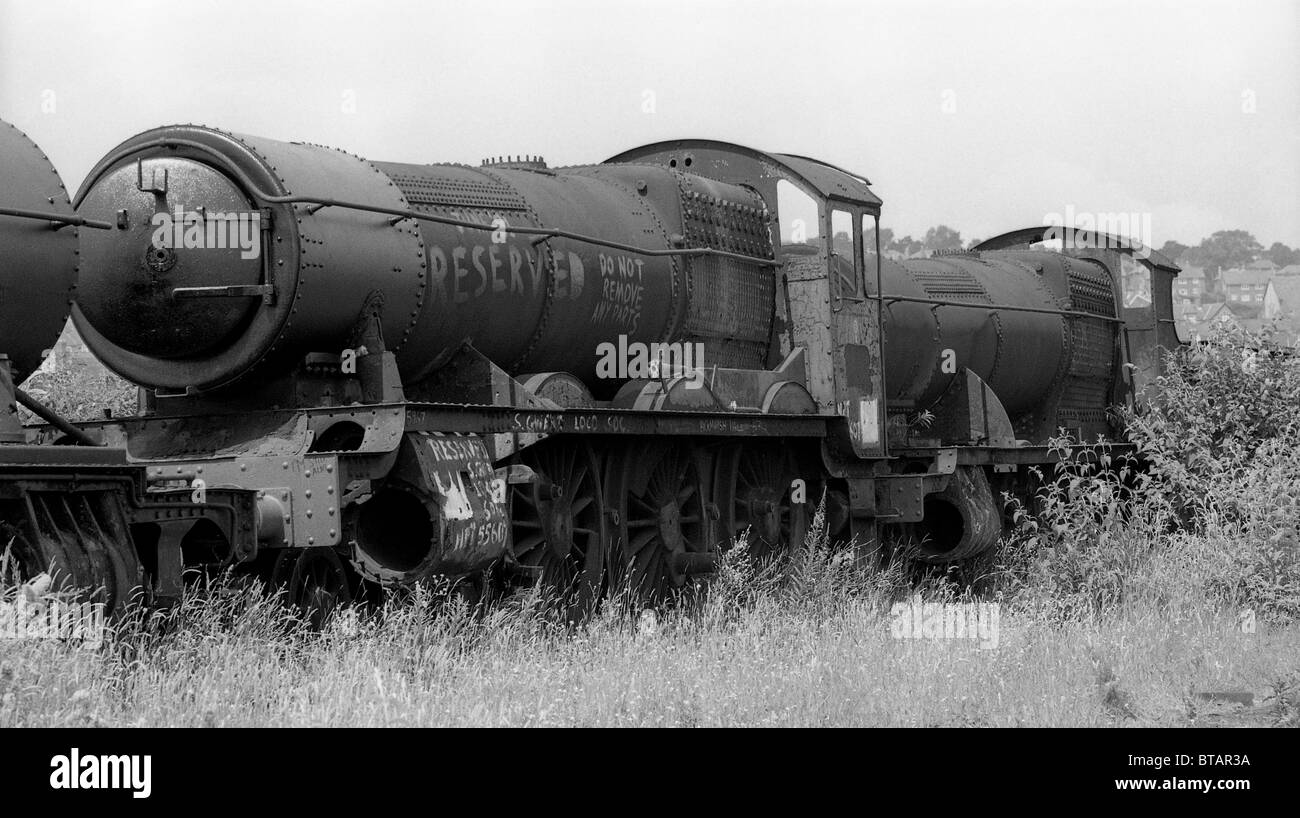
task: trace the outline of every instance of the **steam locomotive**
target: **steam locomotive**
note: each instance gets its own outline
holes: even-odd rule
[[[33,578],[45,572],[65,587],[84,590],[88,598],[116,614],[149,577],[160,576],[157,554],[164,554],[163,574],[168,573],[166,559],[182,557],[174,548],[186,534],[208,528],[228,532],[236,543],[250,538],[239,534],[239,523],[256,512],[252,494],[217,490],[202,504],[193,502],[191,491],[146,486],[143,469],[132,463],[125,447],[108,447],[65,420],[16,385],[40,366],[43,350],[53,346],[64,325],[77,280],[79,230],[110,229],[110,225],[76,216],[58,174],[38,147],[13,126],[0,121],[0,553],[6,570],[0,579]],[[45,421],[57,438],[46,443],[75,445],[37,445],[50,435],[22,427],[18,411],[20,403]],[[179,579],[179,562],[172,572]]]
[[[491,568],[594,598],[614,579],[657,595],[708,574],[740,533],[761,554],[777,555],[801,542],[813,510],[824,501],[828,530],[870,553],[904,540],[919,561],[955,563],[994,547],[1004,527],[1000,492],[1025,490],[1028,467],[1057,460],[1047,441],[1063,429],[1080,439],[1119,434],[1107,408],[1128,402],[1174,344],[1171,283],[1179,268],[1156,252],[1113,235],[1072,236],[1059,250],[1044,247],[1045,226],[1007,233],[966,252],[890,261],[867,242],[877,234],[882,203],[866,178],[814,159],[701,139],[650,144],[590,166],[552,168],[535,156],[486,161],[480,167],[369,161],[338,150],[179,125],[141,133],[115,148],[91,171],[73,204],[20,225],[12,208],[0,212],[6,251],[0,276],[6,303],[55,330],[77,280],[70,316],[93,354],[141,391],[137,416],[27,429],[25,452],[88,451],[39,445],[91,441],[139,475],[130,499],[172,497],[181,522],[129,521],[117,549],[137,557],[150,595],[176,596],[188,564],[242,565],[262,571],[304,605],[350,599],[362,585],[408,586],[435,576],[478,577]],[[1145,275],[1151,302],[1125,307],[1122,270]],[[3,333],[20,372],[31,369],[34,346]],[[42,199],[48,175],[4,190]]]

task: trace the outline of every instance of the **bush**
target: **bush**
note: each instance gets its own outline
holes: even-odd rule
[[[1300,618],[1300,455],[1300,360],[1268,337],[1223,329],[1207,343],[1168,352],[1166,372],[1146,390],[1139,411],[1125,411],[1123,419],[1137,454],[1114,456],[1106,443],[1070,449],[1075,442],[1065,437],[1051,444],[1064,456],[1049,476],[1041,473],[1033,510],[1012,501],[1017,528],[1007,544],[1001,569],[1002,586],[1023,605],[1049,611],[1053,618],[1076,619],[1113,611],[1138,595],[1165,605],[1181,600],[1189,604],[1251,609],[1266,621],[1290,622]]]
[[[1221,329],[1207,343],[1182,348],[1166,355],[1167,371],[1145,392],[1146,410],[1125,413],[1129,436],[1148,460],[1165,494],[1175,501],[1189,523],[1202,527],[1231,522],[1246,522],[1278,510],[1274,499],[1284,499],[1294,522],[1297,461],[1295,447],[1300,437],[1300,358],[1273,343],[1270,335],[1257,336],[1237,330]]]

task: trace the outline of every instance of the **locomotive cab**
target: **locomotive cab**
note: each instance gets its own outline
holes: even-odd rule
[[[869,179],[827,163],[797,155],[762,152],[744,146],[708,140],[681,140],[647,145],[612,157],[607,163],[652,162],[753,188],[777,212],[773,215],[780,248],[774,330],[769,355],[769,367],[801,348],[806,356],[808,389],[823,413],[842,417],[843,444],[858,457],[886,456],[886,409],[879,294],[880,270],[877,254],[874,269],[868,269],[862,229],[877,226],[883,201],[871,191]]]
[[[1094,259],[1112,272],[1116,300],[1121,304],[1123,361],[1126,365],[1117,374],[1124,391],[1112,396],[1116,404],[1138,399],[1144,387],[1163,371],[1165,353],[1182,345],[1174,324],[1172,286],[1181,269],[1170,258],[1132,239],[1104,232],[1055,228],[1049,225],[1015,230],[983,241],[975,250],[1001,250],[1017,247],[1050,246],[1054,251],[1073,257]]]

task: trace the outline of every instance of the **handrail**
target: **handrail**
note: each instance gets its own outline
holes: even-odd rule
[[[330,206],[392,216],[396,219],[393,224],[407,218],[461,228],[494,231],[501,228],[493,225],[419,212],[411,209],[390,208],[324,197],[291,194],[281,195],[269,194],[258,188],[246,174],[234,168],[224,168],[236,175],[248,194],[263,202],[271,204],[307,204],[309,214]],[[505,232],[540,237],[534,244],[553,238],[561,238],[652,257],[675,256],[706,256],[726,258],[772,267],[782,267],[782,261],[709,248],[687,248],[660,250],[643,248],[554,228],[509,226]],[[225,155],[204,143],[189,139],[159,138],[126,148],[102,161],[99,166],[107,167],[134,153],[157,147],[183,147],[192,149],[220,160],[228,160]]]
[[[881,296],[871,296],[872,300],[891,303],[896,302],[903,302],[923,304],[935,307],[939,306],[987,310],[992,311],[1009,311],[1035,313],[1100,320],[1117,324],[1125,324],[1125,319],[1076,310],[1060,310],[1045,308],[1000,304],[989,304],[920,298],[892,294]]]
[[[107,222],[89,219],[80,216],[51,212],[36,211],[23,209],[0,207],[0,216],[5,216],[55,222],[55,230],[68,226],[79,226],[105,230],[112,229],[113,225]]]

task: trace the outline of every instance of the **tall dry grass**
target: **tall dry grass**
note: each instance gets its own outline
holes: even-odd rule
[[[572,625],[559,602],[533,590],[478,608],[448,588],[425,588],[373,608],[347,608],[317,632],[262,586],[225,575],[166,613],[133,612],[96,650],[48,640],[0,641],[0,726],[90,725],[665,726],[1089,726],[1300,723],[1300,575],[1295,544],[1300,368],[1286,358],[1243,354],[1260,341],[1224,336],[1212,347],[1180,352],[1149,397],[1150,409],[1126,418],[1140,454],[1129,461],[1101,443],[1043,473],[1035,501],[1017,510],[1017,527],[998,555],[960,574],[916,576],[903,565],[867,566],[854,549],[826,542],[821,523],[789,563],[755,566],[742,543],[729,551],[712,582],[648,613],[627,593],[614,594],[587,622]],[[987,651],[970,639],[898,639],[891,637],[891,606],[917,596],[929,601],[997,601],[1001,611],[998,646]],[[1258,697],[1254,707],[1219,710],[1200,695],[1208,691],[1251,691]]]

